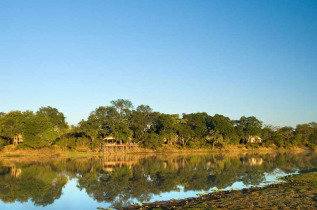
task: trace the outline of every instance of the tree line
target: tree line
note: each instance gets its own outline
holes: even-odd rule
[[[190,148],[194,149],[203,148],[220,148],[232,145],[246,144],[253,147],[261,145],[266,146],[276,145],[278,147],[301,146],[307,146],[315,149],[317,145],[317,123],[313,122],[305,124],[300,124],[295,127],[278,127],[267,125],[263,125],[262,121],[253,116],[247,117],[243,116],[238,120],[232,120],[228,117],[217,114],[211,116],[204,112],[185,114],[167,114],[153,111],[151,107],[147,105],[141,105],[136,108],[134,108],[130,100],[118,99],[111,102],[111,106],[100,106],[91,112],[87,120],[83,120],[76,126],[69,126],[64,115],[58,109],[50,107],[41,107],[37,112],[29,111],[12,111],[8,113],[0,113],[0,149],[7,145],[14,144],[14,139],[21,136],[24,142],[17,147],[41,148],[48,147],[60,148],[64,150],[97,150],[101,148],[105,138],[110,136],[117,140],[118,143],[134,143],[146,148],[156,149],[165,145],[173,145],[180,148]],[[262,140],[255,144],[248,141],[252,137],[258,137]]]

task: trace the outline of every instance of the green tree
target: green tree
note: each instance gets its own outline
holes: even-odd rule
[[[223,136],[223,143],[222,145],[233,143],[237,142],[237,137],[235,133],[235,130],[233,121],[229,118],[222,115],[220,115],[216,114],[216,115],[212,117],[211,126],[211,130],[219,131],[218,132],[219,134]]]
[[[12,144],[13,142],[13,138],[18,135],[23,133],[24,128],[26,123],[26,114],[21,112],[22,111],[12,111],[2,116],[0,122],[0,136],[2,136],[2,138],[9,140]]]
[[[35,148],[39,148],[47,146],[51,146],[59,135],[58,131],[54,128],[54,126],[49,119],[41,114],[31,115],[26,121],[25,126],[23,133],[23,140],[24,140],[23,144],[30,147]]]
[[[127,123],[125,122],[120,122],[116,124],[115,124],[113,128],[113,135],[118,141],[126,143],[132,140],[133,131],[129,129],[129,127]]]
[[[197,139],[204,140],[206,136],[208,133],[208,124],[211,119],[211,115],[210,117],[207,113],[193,113],[191,114],[183,114],[183,120],[184,118],[187,122],[187,124],[194,133],[194,137]]]
[[[164,139],[164,143],[171,144],[178,142],[177,141],[177,131],[179,120],[179,115],[177,114],[172,115],[168,114],[160,114],[155,120],[154,124],[155,126],[155,132],[159,135]]]
[[[145,133],[149,131],[152,124],[153,124],[152,120],[153,112],[151,108],[149,106],[145,105],[141,105],[137,107],[137,109],[132,112],[131,119],[131,128],[133,131],[133,136],[135,140],[135,141],[139,141],[143,137]]]
[[[128,120],[132,112],[133,106],[132,102],[128,100],[122,99],[116,99],[118,100],[111,101],[112,107],[116,109],[119,114],[121,120]]]
[[[222,134],[217,130],[210,130],[209,133],[207,140],[210,141],[212,145],[212,149],[214,150],[215,145],[221,147],[219,148],[223,147],[224,143],[224,138]]]
[[[265,143],[268,147],[269,145],[274,143],[274,136],[277,129],[273,126],[269,125],[266,125],[262,130],[261,135],[263,139],[264,145]]]
[[[155,133],[145,133],[145,134],[142,139],[141,143],[144,147],[154,149],[158,148],[162,146],[163,142],[162,138],[157,134]]]
[[[188,122],[183,122],[185,123],[180,123],[177,128],[177,132],[178,138],[182,146],[185,147],[188,143],[188,142],[192,140],[192,139],[195,135],[194,131],[191,128],[187,123]]]
[[[314,123],[310,123],[308,124],[301,124],[297,125],[295,130],[294,137],[294,144],[299,145],[308,145],[310,140],[310,136],[313,134],[314,130]]]
[[[245,138],[249,136],[258,136],[261,134],[262,122],[255,117],[254,116],[248,117],[243,117],[245,116],[241,117],[238,123],[237,127],[243,131],[243,137]]]
[[[314,129],[310,136],[309,137],[309,141],[308,146],[313,147],[311,148],[316,148],[317,146],[317,129]]]
[[[38,115],[43,117],[47,117],[54,127],[55,130],[58,131],[62,131],[68,129],[69,126],[68,125],[65,119],[65,117],[63,113],[58,111],[58,109],[47,106],[49,107],[42,107],[35,113]]]
[[[282,127],[277,130],[275,134],[274,141],[276,145],[281,146],[291,146],[293,141],[294,133],[294,129],[291,127],[289,127],[285,126],[287,127]]]

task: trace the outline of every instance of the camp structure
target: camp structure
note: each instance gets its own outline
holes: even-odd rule
[[[258,136],[250,136],[246,139],[247,141],[247,143],[255,144],[254,143],[256,144],[257,143],[262,143],[262,139]]]
[[[102,139],[104,140],[103,144],[102,149],[103,147],[103,153],[111,154],[122,153],[122,152],[125,153],[133,152],[137,151],[138,147],[138,145],[131,141],[130,141],[126,143],[122,143],[122,141],[117,139],[112,136],[109,136]]]
[[[23,143],[23,139],[21,134],[17,134],[19,135],[14,136],[13,141],[13,145],[18,145],[19,143]]]

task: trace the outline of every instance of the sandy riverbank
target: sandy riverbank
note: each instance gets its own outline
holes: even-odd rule
[[[155,150],[140,148],[136,151],[128,153],[119,151],[115,153],[135,154],[149,154],[170,153],[193,154],[193,153],[197,154],[199,153],[203,154],[208,153],[227,153],[234,154],[255,152],[258,153],[283,152],[290,151],[294,152],[313,151],[313,150],[307,147],[292,147],[286,148],[268,147],[248,148],[244,146],[238,145],[240,146],[230,146],[220,149],[195,149],[179,148],[167,145],[162,147]],[[47,148],[37,149],[19,149],[12,147],[8,147],[0,152],[0,157],[25,156],[65,156],[69,157],[88,156],[101,156],[105,154],[101,151],[91,151],[88,149],[85,151],[64,151],[56,148],[51,149]],[[109,153],[109,155],[113,155],[114,153]]]
[[[284,178],[285,182],[278,184],[274,184],[263,187],[256,187],[240,190],[222,191],[208,194],[195,198],[190,198],[179,200],[162,201],[151,203],[145,203],[141,205],[135,205],[124,208],[121,210],[129,210],[140,209],[144,210],[149,209],[317,209],[317,170],[313,170],[316,172],[305,172],[299,175],[289,176]]]

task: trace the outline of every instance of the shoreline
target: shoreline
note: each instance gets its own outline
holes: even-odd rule
[[[220,191],[194,197],[178,200],[174,199],[167,201],[158,201],[150,203],[145,203],[138,205],[132,205],[127,207],[117,208],[121,210],[133,210],[140,209],[144,210],[149,209],[216,209],[220,208],[227,209],[261,209],[259,208],[270,209],[290,208],[311,209],[317,209],[317,169],[307,171],[299,174],[287,176],[282,178],[285,182],[276,184],[272,184],[262,187],[254,187],[237,190]]]
[[[257,153],[287,152],[312,152],[317,151],[308,147],[294,147],[286,148],[266,147],[250,148],[239,146],[231,146],[221,149],[196,149],[178,148],[166,146],[167,147],[160,148],[156,150],[152,150],[140,148],[139,151],[127,153],[121,152],[119,151],[115,153],[105,153],[101,151],[96,152],[92,151],[64,151],[56,149],[50,149],[46,148],[40,149],[22,149],[12,150],[12,148],[9,150],[5,150],[0,152],[0,157],[31,157],[35,156],[40,157],[54,156],[69,157],[81,157],[102,156],[105,154],[111,155],[124,154],[130,155],[157,154],[164,154],[168,153],[179,154],[226,154]]]

